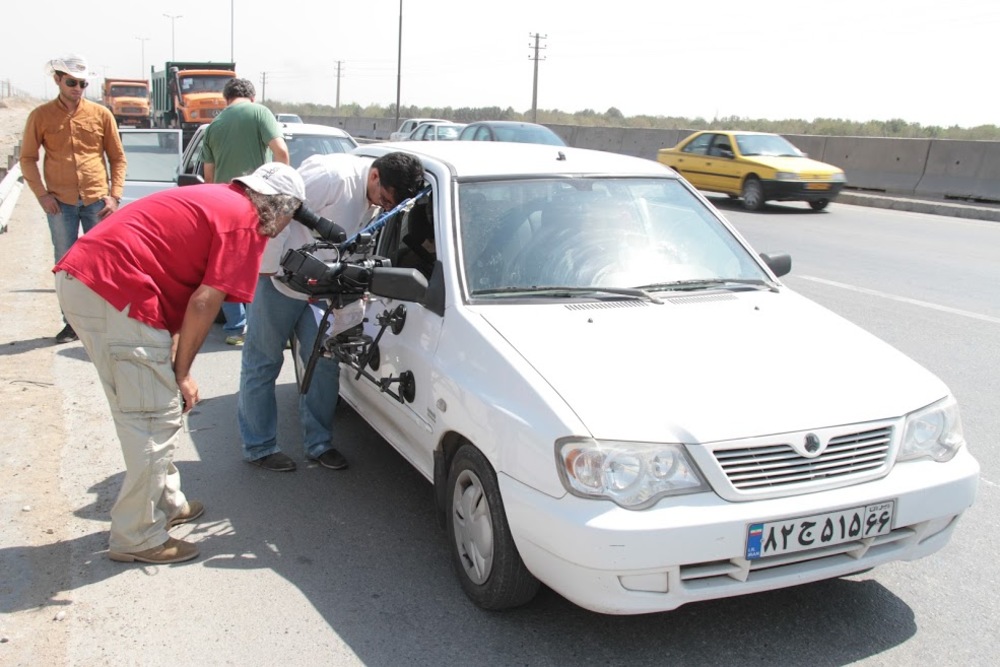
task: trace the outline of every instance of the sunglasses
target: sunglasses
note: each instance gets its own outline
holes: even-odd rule
[[[88,88],[89,82],[85,80],[80,80],[64,77],[63,82],[69,87],[73,88],[78,86],[82,89]]]

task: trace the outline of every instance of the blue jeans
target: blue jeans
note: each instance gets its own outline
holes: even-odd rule
[[[308,302],[286,296],[277,290],[269,277],[261,276],[257,285],[243,347],[238,405],[238,421],[243,447],[243,460],[254,461],[279,451],[276,439],[278,417],[274,385],[283,365],[285,344],[293,333],[299,342],[298,349],[303,365],[307,364],[318,329],[316,319]],[[312,376],[309,391],[306,395],[299,394],[298,409],[304,449],[308,457],[315,458],[332,448],[331,441],[333,420],[339,389],[339,362],[322,357],[317,363]]]
[[[247,324],[247,309],[245,304],[233,302],[223,302],[222,307],[223,313],[225,317],[225,322],[222,329],[228,334],[243,334]]]
[[[85,234],[99,224],[98,213],[106,207],[103,198],[89,205],[83,205],[82,200],[73,205],[58,202],[60,212],[54,215],[47,214],[51,238],[54,249],[55,264],[62,258],[79,236],[79,230],[81,225]]]

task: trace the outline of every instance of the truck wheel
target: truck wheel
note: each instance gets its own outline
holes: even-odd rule
[[[450,467],[445,498],[450,498],[446,523],[452,560],[463,590],[471,600],[484,609],[501,610],[520,606],[530,601],[538,591],[540,583],[526,568],[515,546],[506,517],[495,474],[490,464],[483,454],[471,444],[465,444],[456,453]]]

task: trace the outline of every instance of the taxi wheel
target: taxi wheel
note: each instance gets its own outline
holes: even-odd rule
[[[745,209],[753,211],[757,211],[764,207],[764,197],[763,188],[759,180],[752,176],[747,178],[743,185],[742,194],[743,204]]]
[[[526,568],[515,546],[506,517],[494,471],[485,456],[471,444],[465,444],[457,451],[451,464],[447,485],[448,496],[451,500],[447,525],[452,560],[464,591],[471,600],[484,609],[499,610],[520,606],[530,601],[537,593],[540,583]]]
[[[829,199],[819,199],[821,200],[810,201],[809,205],[813,211],[820,211],[826,208],[829,203]]]

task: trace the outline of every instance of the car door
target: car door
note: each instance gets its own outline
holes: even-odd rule
[[[703,189],[720,192],[739,194],[742,181],[741,164],[734,151],[735,142],[731,135],[726,133],[713,133],[706,162],[706,184]]]
[[[433,452],[436,445],[435,426],[434,383],[440,380],[434,376],[433,360],[442,331],[444,314],[444,292],[443,266],[439,258],[430,268],[428,296],[419,302],[395,300],[371,294],[366,306],[365,334],[378,341],[376,360],[364,370],[372,377],[366,378],[356,370],[344,367],[341,374],[341,393],[361,411],[367,411],[367,417],[385,438],[420,471],[431,477],[433,469]],[[415,207],[409,212],[398,216],[380,231],[376,254],[391,259],[395,267],[406,247],[405,240],[419,210]],[[438,198],[432,195],[425,210],[431,214],[435,238],[442,239],[441,214]],[[380,389],[379,382],[385,383],[386,391]]]
[[[181,163],[182,130],[168,129],[136,129],[124,128],[119,131],[126,158],[127,167],[122,198],[122,206],[146,195],[166,189],[176,187],[178,170]]]

